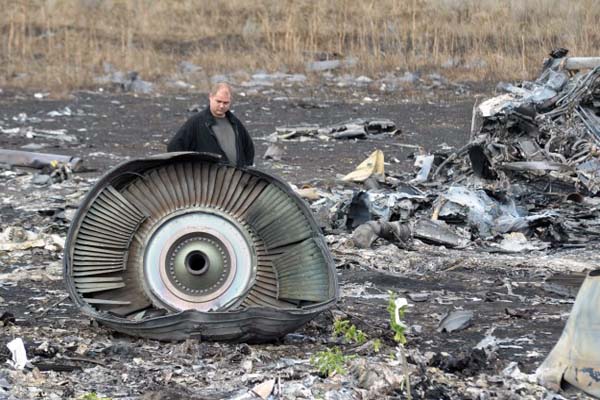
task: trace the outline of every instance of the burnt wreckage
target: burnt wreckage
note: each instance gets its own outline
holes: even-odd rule
[[[504,177],[511,181],[526,179],[531,189],[548,193],[578,193],[595,197],[600,191],[598,150],[600,143],[600,57],[565,57],[567,50],[558,48],[544,64],[544,70],[535,82],[524,82],[519,86],[500,84],[498,88],[506,93],[483,102],[474,115],[473,137],[470,143],[461,150],[467,150],[474,175],[487,179],[501,181]],[[478,124],[479,134],[474,133]]]
[[[127,162],[115,168],[100,179],[81,204],[70,228],[65,248],[64,277],[72,300],[85,314],[122,333],[163,340],[180,340],[192,337],[209,340],[265,341],[280,337],[296,329],[336,302],[338,295],[338,284],[332,259],[321,232],[304,202],[281,180],[252,168],[242,169],[218,163],[218,159],[208,154],[190,153],[172,153]]]

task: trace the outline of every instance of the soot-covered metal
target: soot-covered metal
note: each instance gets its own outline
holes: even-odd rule
[[[195,337],[205,340],[267,341],[293,331],[336,302],[338,295],[338,284],[332,259],[322,235],[307,206],[285,183],[274,177],[254,169],[242,169],[221,164],[212,155],[195,153],[171,153],[127,162],[115,168],[100,179],[82,203],[71,225],[65,248],[64,277],[71,297],[81,311],[113,329],[127,334],[163,340],[179,340]]]

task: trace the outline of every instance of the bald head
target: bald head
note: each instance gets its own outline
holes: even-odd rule
[[[209,94],[209,100],[210,110],[213,116],[217,118],[224,118],[231,105],[231,87],[227,83],[221,82],[215,85],[211,90]]]
[[[214,96],[218,92],[222,90],[223,90],[227,91],[230,95],[231,96],[233,91],[231,87],[228,83],[224,82],[219,82],[212,86],[211,90],[209,94],[210,95]]]

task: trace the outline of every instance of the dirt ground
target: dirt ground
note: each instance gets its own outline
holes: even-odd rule
[[[574,294],[549,289],[543,279],[557,272],[574,273],[594,268],[598,258],[591,243],[587,248],[501,255],[474,249],[454,250],[420,243],[410,252],[382,242],[365,251],[347,245],[348,234],[327,235],[340,277],[341,297],[338,306],[277,343],[259,345],[187,342],[165,343],[128,337],[110,331],[83,317],[67,298],[61,279],[61,250],[46,246],[10,252],[0,250],[0,394],[0,399],[51,398],[81,398],[92,393],[112,398],[177,399],[253,398],[249,390],[268,379],[275,379],[279,398],[406,398],[406,386],[389,383],[380,393],[362,379],[361,369],[381,370],[396,365],[389,355],[396,352],[387,312],[388,290],[410,300],[405,316],[412,397],[429,399],[560,398],[534,383],[533,373],[559,338],[574,299]],[[256,166],[299,186],[309,184],[324,188],[339,186],[336,177],[349,172],[375,149],[384,150],[387,173],[412,172],[413,156],[419,145],[426,152],[449,146],[457,148],[467,143],[475,96],[491,94],[490,85],[468,85],[468,91],[459,95],[452,88],[419,92],[405,91],[383,95],[364,89],[306,88],[237,92],[233,109],[256,139]],[[80,156],[89,170],[61,184],[40,188],[30,184],[31,172],[14,169],[0,173],[1,227],[19,225],[31,230],[66,236],[68,217],[94,179],[123,160],[163,152],[166,142],[190,114],[187,110],[207,103],[203,94],[169,94],[144,96],[103,92],[78,92],[65,99],[36,98],[33,94],[6,90],[0,93],[0,129],[28,125],[49,130],[66,129],[79,143],[0,134],[0,148],[17,149],[32,142],[46,145],[37,151]],[[285,142],[286,154],[277,163],[261,158],[269,144],[266,138],[277,126],[306,124],[330,125],[354,118],[388,118],[395,122],[401,133],[379,139]],[[308,360],[318,351],[334,346],[358,357],[348,361],[347,373],[327,378],[320,376]],[[346,317],[371,339],[379,338],[384,343],[379,353],[332,337],[333,317]],[[5,345],[17,336],[23,339],[34,368],[16,371],[3,362],[11,357]],[[450,333],[437,331],[439,320],[452,310],[472,310],[474,315],[468,327]],[[49,111],[71,109],[71,116],[48,117]],[[485,338],[494,338],[493,345],[474,348]],[[583,394],[571,393],[566,398],[586,398]],[[423,294],[417,302],[409,299],[415,294]]]

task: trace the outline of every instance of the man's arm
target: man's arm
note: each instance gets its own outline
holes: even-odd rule
[[[253,166],[254,164],[254,159],[255,153],[253,141],[250,135],[246,131],[248,142],[247,158],[249,161],[249,166]]]
[[[244,126],[238,118],[238,124],[242,140],[243,140],[243,149],[245,158],[247,162],[247,166],[251,166],[254,165],[254,158],[255,152],[253,142],[251,137]]]

